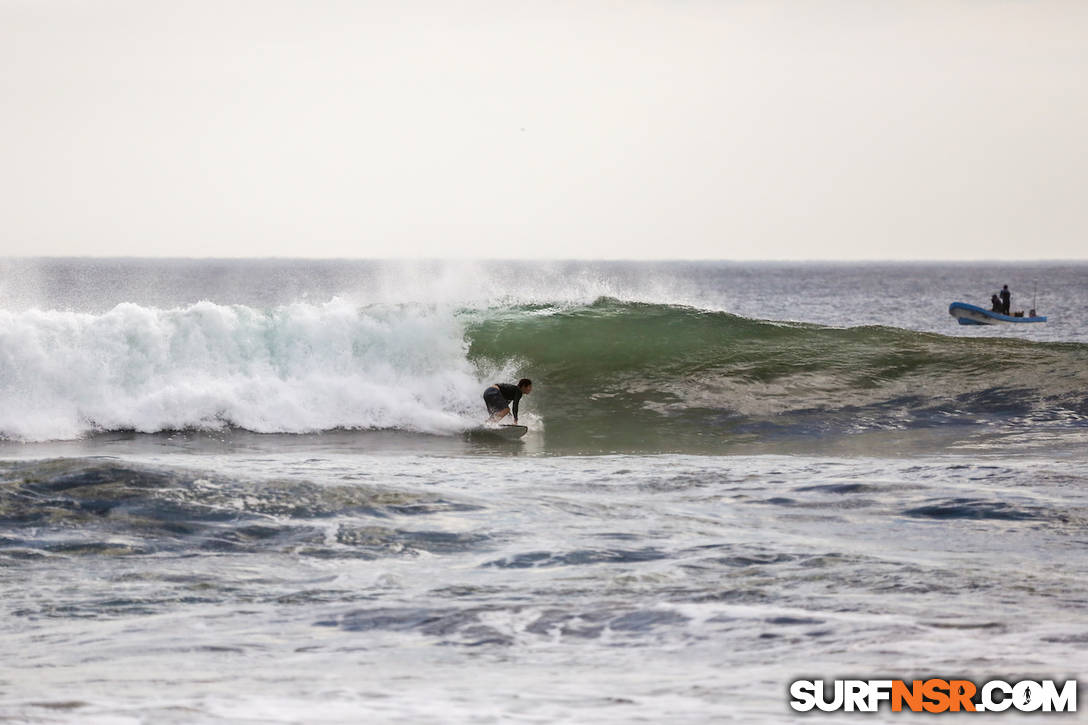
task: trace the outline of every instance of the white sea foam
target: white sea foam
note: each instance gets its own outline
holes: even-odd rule
[[[140,432],[233,425],[257,432],[307,432],[341,428],[394,428],[444,434],[462,429],[478,416],[480,381],[466,354],[463,332],[453,313],[436,307],[374,306],[360,308],[340,299],[321,304],[294,303],[268,311],[203,302],[175,309],[159,309],[124,303],[102,314],[57,311],[0,312],[0,436],[23,440],[69,439],[97,429],[132,429]]]

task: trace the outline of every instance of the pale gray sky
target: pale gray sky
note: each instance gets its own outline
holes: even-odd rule
[[[829,0],[479,1],[0,0],[0,255],[51,255],[818,259],[1088,259],[1088,1]]]

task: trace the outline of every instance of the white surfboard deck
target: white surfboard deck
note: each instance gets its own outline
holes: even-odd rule
[[[494,424],[486,424],[470,429],[466,432],[473,435],[502,437],[501,438],[513,440],[520,438],[526,434],[528,430],[527,426],[511,424],[496,425]]]

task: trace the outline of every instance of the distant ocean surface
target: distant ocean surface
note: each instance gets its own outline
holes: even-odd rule
[[[0,259],[0,602],[0,719],[43,723],[792,722],[787,686],[793,679],[962,677],[976,679],[1088,678],[1088,265],[453,262]],[[483,388],[532,377],[535,391],[520,403],[529,435],[514,442],[465,434],[484,418]],[[953,300],[982,305],[1007,283],[1016,309],[1037,308],[1048,324],[960,327],[946,310]],[[853,722],[858,715],[818,716],[822,722]],[[869,721],[911,718],[888,712]]]

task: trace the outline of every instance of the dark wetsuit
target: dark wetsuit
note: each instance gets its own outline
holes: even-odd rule
[[[489,414],[494,414],[512,406],[511,411],[515,421],[518,417],[518,406],[523,393],[516,385],[501,383],[486,389],[483,396]]]
[[[1002,305],[1002,313],[1009,316],[1011,304],[1011,294],[1006,285],[1000,293],[1000,297]]]

